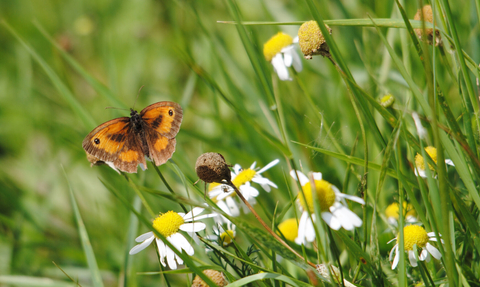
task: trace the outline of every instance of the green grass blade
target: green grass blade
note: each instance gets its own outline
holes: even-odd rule
[[[42,68],[50,79],[55,87],[63,98],[79,118],[85,127],[89,129],[93,129],[96,125],[92,118],[86,110],[82,107],[73,94],[68,88],[61,80],[60,78],[45,60],[36,52],[34,48],[30,46],[28,42],[27,42],[4,20],[0,21],[7,29],[17,40],[29,53],[37,62]]]
[[[86,257],[90,272],[93,286],[98,287],[104,287],[102,280],[93,249],[89,239],[88,233],[84,224],[79,210],[76,201],[73,191],[68,180],[68,178],[64,170],[64,175],[67,180],[69,188],[69,194],[71,203],[76,221],[80,239]]]

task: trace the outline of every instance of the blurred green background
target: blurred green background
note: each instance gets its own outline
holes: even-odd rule
[[[103,178],[132,200],[135,196],[122,177],[106,166],[90,168],[81,145],[83,138],[97,125],[116,117],[129,115],[128,111],[105,107],[129,108],[133,106],[139,88],[144,85],[135,107],[138,111],[151,103],[168,100],[180,103],[184,110],[183,124],[177,138],[177,148],[172,158],[189,180],[195,181],[194,163],[199,154],[210,151],[221,152],[230,164],[238,163],[247,168],[255,160],[260,168],[276,158],[282,159],[280,164],[265,175],[280,186],[277,193],[259,195],[259,200],[265,210],[273,210],[277,201],[288,202],[287,182],[285,178],[288,168],[284,154],[235,111],[240,110],[259,126],[276,137],[281,138],[270,101],[265,93],[234,25],[216,23],[234,19],[225,1],[35,1],[19,0],[0,3],[0,208],[0,275],[24,275],[51,278],[69,282],[52,261],[85,286],[91,284],[69,197],[69,188],[73,190],[106,286],[118,286],[125,275],[125,253],[133,246],[128,246],[129,211],[98,179]],[[296,162],[300,159],[305,170],[321,171],[328,180],[341,188],[347,163],[292,144],[291,140],[337,151],[325,131],[329,128],[343,152],[350,154],[360,130],[342,79],[327,59],[318,57],[303,63],[304,69],[292,82],[280,82],[269,63],[262,61],[283,110],[285,130]],[[390,59],[374,28],[350,27],[332,27],[334,38],[357,83],[374,98],[392,92],[401,108],[405,104],[408,88],[398,72],[391,70]],[[243,21],[301,21],[313,19],[304,1],[246,0],[236,2]],[[366,0],[362,1],[321,1],[317,3],[328,19],[366,18],[368,14],[375,18],[399,17],[392,1]],[[479,58],[478,22],[471,17],[473,1],[457,1],[452,7],[464,47],[472,57]],[[299,25],[248,26],[248,36],[255,45],[256,56],[262,59],[263,43],[280,30],[295,37]],[[150,165],[148,170],[131,176],[149,188],[166,190]],[[155,254],[149,250],[135,259],[135,271],[157,271]],[[458,92],[445,71],[441,84],[455,111],[461,108],[453,95]],[[170,167],[160,166],[169,182],[181,195],[187,195],[180,179]],[[173,203],[147,194],[147,198],[158,212],[165,212]],[[412,54],[411,43],[403,43],[398,30],[392,29],[390,40],[397,52],[405,45]],[[417,71],[421,65],[417,59],[409,62],[418,86],[424,86],[424,75]],[[143,286],[153,286],[159,282],[159,276],[131,276]],[[387,180],[381,199],[387,205],[396,187]],[[380,148],[372,144],[369,160],[381,163]],[[233,105],[228,105],[216,88],[203,79],[206,75],[216,83]],[[409,1],[405,5],[406,12],[413,17],[419,4]],[[359,182],[354,175],[345,189],[353,194]],[[313,109],[304,94],[310,94],[317,107]],[[355,154],[362,158],[363,148],[360,140]],[[391,131],[385,123],[378,123],[383,132]],[[201,194],[189,193],[201,202]],[[370,178],[375,184],[377,174],[372,173]],[[417,104],[409,102],[407,107],[414,109]]]

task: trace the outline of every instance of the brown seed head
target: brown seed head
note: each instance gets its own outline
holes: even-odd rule
[[[197,159],[195,169],[198,177],[202,180],[207,183],[225,183],[231,181],[231,172],[227,163],[226,163],[224,158],[221,154],[217,153],[209,152],[211,153],[204,153]]]
[[[418,9],[418,10],[414,17],[414,20],[421,21],[422,19],[422,13],[423,15],[423,20],[430,23],[433,23],[434,16],[433,14],[432,7],[429,5],[425,5],[422,9]],[[433,42],[433,29],[431,28],[427,28],[424,30],[421,28],[417,28],[419,29],[414,29],[415,32],[420,39],[425,39],[423,38],[424,36],[426,40],[431,46]],[[440,34],[438,30],[436,30],[435,39],[436,42],[435,45],[438,46],[442,44],[441,41]],[[425,35],[424,33],[425,30]]]
[[[303,54],[306,59],[311,59],[313,55],[319,55],[326,56],[330,55],[329,48],[321,31],[316,21],[308,21],[301,25],[298,32],[299,41],[299,45]],[[326,25],[325,25],[331,34],[333,30]]]
[[[228,282],[222,272],[217,271],[215,270],[207,269],[202,272],[206,275],[215,283],[220,287],[225,287],[228,283]],[[192,285],[190,286],[195,287],[206,287],[210,286],[208,285],[197,275],[194,279]]]

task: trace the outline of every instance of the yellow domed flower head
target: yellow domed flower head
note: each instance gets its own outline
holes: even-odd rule
[[[318,172],[313,173],[313,183],[314,187],[312,189],[312,183],[302,172],[293,170],[289,173],[294,179],[299,181],[302,187],[303,193],[298,195],[297,200],[303,210],[299,223],[298,235],[295,241],[298,244],[303,244],[314,241],[315,237],[314,227],[309,215],[310,212],[313,220],[315,220],[315,214],[313,214],[313,196],[312,191],[315,191],[321,211],[322,218],[330,228],[337,230],[342,227],[347,230],[351,230],[362,225],[363,221],[354,213],[349,209],[345,201],[347,199],[357,202],[361,204],[365,204],[364,200],[358,197],[342,193],[332,184],[322,179],[322,174]]]
[[[414,17],[414,20],[421,21],[422,19],[422,13],[423,15],[423,20],[430,23],[433,23],[434,17],[431,5],[425,5],[422,9],[418,9],[418,10]],[[432,45],[433,43],[433,28],[426,28],[424,31],[422,28],[418,28],[413,30],[415,31],[415,32],[420,39],[424,39],[426,40],[428,44]],[[440,33],[437,29],[435,32],[435,46],[441,46],[442,44]],[[426,35],[425,39],[423,37]]]
[[[308,21],[302,24],[298,32],[299,41],[299,45],[303,54],[306,59],[312,59],[312,56],[315,55],[330,56],[329,48],[321,31],[316,21]],[[326,25],[331,35],[332,30]]]
[[[204,274],[214,282],[217,286],[222,287],[223,287],[229,284],[223,273],[215,270],[209,269],[203,271]],[[200,276],[196,275],[192,283],[191,287],[209,287],[209,286]]]
[[[186,214],[182,213],[178,213],[171,211],[161,214],[153,221],[153,227],[171,243],[180,253],[183,249],[186,254],[190,256],[194,254],[194,249],[188,241],[182,234],[178,232],[180,230],[191,233],[200,231],[205,229],[206,225],[198,220],[216,216],[216,214],[212,214],[200,215],[205,209],[196,207]],[[131,255],[136,254],[150,245],[153,241],[155,239],[157,246],[160,260],[162,265],[166,268],[165,257],[167,260],[168,266],[172,269],[177,269],[177,264],[183,264],[183,260],[167,245],[160,239],[156,237],[154,233],[150,231],[137,237],[135,241],[140,243],[132,248],[129,253]]]
[[[399,224],[397,222],[399,218],[399,204],[395,202],[391,204],[386,208],[385,213],[387,217],[388,222],[393,225],[396,226]],[[416,217],[417,215],[415,210],[414,210],[412,205],[405,202],[403,202],[403,211],[405,215],[405,218],[407,222],[414,222],[417,220]]]
[[[239,164],[233,165],[233,171],[231,174],[231,181],[239,190],[248,202],[252,205],[256,203],[255,197],[259,196],[259,191],[251,185],[251,182],[259,184],[265,191],[269,192],[271,191],[271,187],[278,188],[276,184],[261,175],[264,172],[279,163],[278,158],[260,169],[255,169],[256,163],[255,161],[249,168],[243,169]],[[243,207],[244,213],[248,213],[249,209],[237,198],[236,193],[233,188],[224,184],[213,183],[209,185],[209,190],[208,195],[217,205],[221,209],[230,216],[236,217],[240,215],[240,210],[239,206]],[[215,220],[219,223],[227,223],[228,221],[224,216],[218,216]]]
[[[392,94],[388,94],[384,96],[383,96],[380,101],[380,105],[386,108],[388,108],[392,106],[395,101],[395,99],[393,95]]]
[[[278,232],[276,233],[283,234],[284,238],[292,242],[297,238],[298,234],[298,226],[297,219],[295,218],[285,219],[282,223],[281,222],[278,226]]]
[[[416,225],[409,225],[404,227],[404,250],[408,253],[408,257],[410,262],[413,267],[417,267],[417,259],[415,255],[414,246],[421,249],[421,251],[418,255],[418,260],[430,262],[430,255],[437,259],[441,259],[441,254],[438,249],[429,243],[429,241],[437,241],[436,237],[434,232],[427,233],[423,227]],[[399,260],[399,246],[398,248],[399,234],[395,238],[388,242],[389,243],[395,240],[398,242],[392,249],[389,256],[389,260],[392,260],[393,254],[395,250],[395,256],[393,260],[392,266],[392,270],[395,269],[398,264]]]
[[[423,157],[423,156],[418,153],[417,153],[415,157],[415,165],[416,163],[415,175],[420,176],[426,178],[427,176],[425,170],[425,166],[426,162]],[[425,146],[425,150],[430,157],[431,157],[435,164],[437,163],[437,150],[436,148],[431,146],[427,146],[426,148]],[[454,166],[453,162],[449,159],[446,159],[445,162],[448,165]],[[433,171],[435,170],[433,166],[430,164],[428,164],[429,169]]]
[[[294,39],[290,36],[282,32],[279,32],[268,40],[264,45],[263,52],[266,60],[272,63],[275,71],[278,75],[279,79],[283,81],[288,80],[292,80],[289,75],[288,68],[293,65],[294,69],[299,72],[303,69],[301,60],[299,56],[295,50],[293,43],[298,42],[298,38]]]

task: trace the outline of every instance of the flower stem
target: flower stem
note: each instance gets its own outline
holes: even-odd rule
[[[299,258],[303,261],[314,268],[316,268],[316,265],[311,262],[307,260],[292,248],[284,241],[274,232],[271,229],[260,217],[238,189],[231,181],[228,181],[227,184],[234,189],[236,193],[239,197],[245,204],[250,210],[265,229],[276,239]]]

